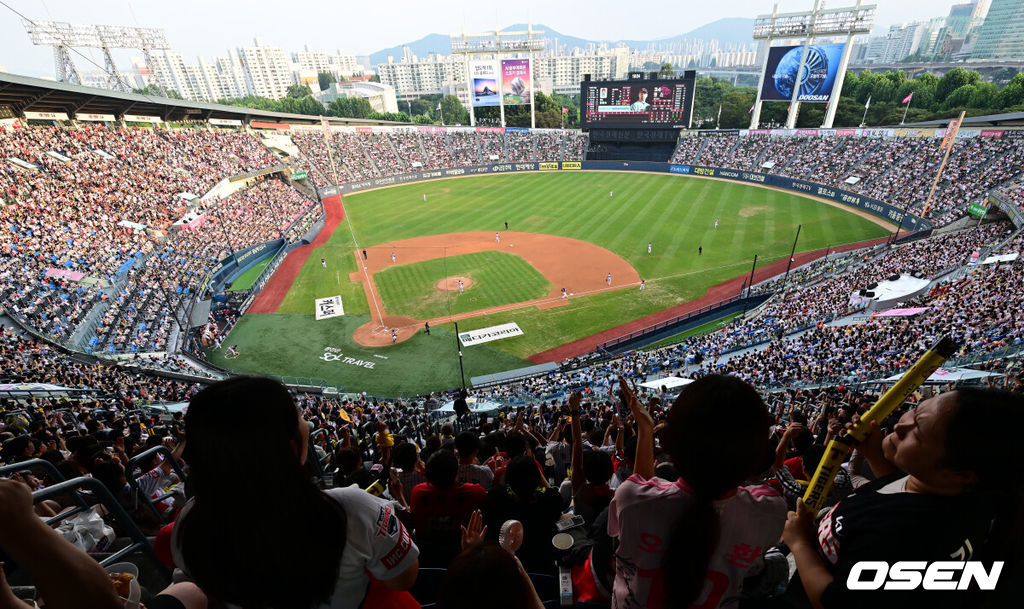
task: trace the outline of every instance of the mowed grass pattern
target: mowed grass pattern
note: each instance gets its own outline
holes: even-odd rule
[[[270,262],[273,257],[268,256],[257,263],[237,278],[232,284],[230,291],[239,291],[249,289]]]
[[[428,319],[536,299],[545,296],[553,287],[540,273],[519,256],[495,251],[487,251],[394,266],[377,273],[374,278],[388,314],[408,316],[417,319]],[[463,292],[440,290],[435,285],[444,277],[470,277],[473,283]]]
[[[301,315],[288,323],[293,330],[304,322],[315,329],[313,299],[341,294],[348,319],[369,319],[369,310],[362,284],[349,279],[358,270],[353,249],[425,235],[482,230],[500,231],[508,220],[511,230],[551,234],[584,240],[609,249],[627,260],[647,282],[647,290],[626,289],[573,298],[568,305],[545,310],[532,307],[460,321],[460,332],[515,321],[524,330],[524,335],[464,349],[467,362],[478,356],[495,367],[703,296],[709,287],[748,272],[755,253],[759,266],[788,257],[798,226],[802,224],[797,251],[805,251],[885,236],[885,228],[840,208],[793,194],[749,185],[692,177],[641,173],[580,171],[503,175],[437,180],[345,196],[346,220],[325,244],[312,253],[277,312]],[[404,391],[412,392],[450,388],[450,375],[436,372],[437,341],[413,340],[406,346],[412,367],[431,365],[431,374],[410,369]],[[267,358],[264,363],[245,361],[246,371],[310,377],[299,358]],[[381,386],[379,373],[348,369],[343,385],[372,391]],[[302,348],[319,354],[328,342],[311,329]],[[268,324],[240,324],[235,333],[267,331]],[[295,347],[266,345],[271,352],[291,352]],[[513,356],[508,362],[492,356],[496,350]],[[273,333],[283,341],[292,341],[293,333]],[[328,269],[321,268],[320,257],[327,259]],[[482,367],[487,373],[507,369]],[[446,276],[443,272],[432,278],[434,282]],[[412,379],[428,379],[421,386]],[[388,295],[384,305],[392,312]],[[453,332],[449,324],[438,328]]]

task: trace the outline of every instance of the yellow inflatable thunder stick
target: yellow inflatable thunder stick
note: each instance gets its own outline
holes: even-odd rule
[[[840,436],[830,442],[803,497],[803,502],[806,507],[815,511],[821,509],[831,489],[836,472],[855,445],[864,440],[870,432],[872,421],[882,421],[933,374],[959,347],[949,336],[942,338],[930,349],[861,417],[859,423]]]

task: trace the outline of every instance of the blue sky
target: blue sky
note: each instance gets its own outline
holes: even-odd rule
[[[652,39],[676,35],[724,17],[751,17],[772,11],[772,0],[718,0],[712,3],[691,0],[634,4],[620,0],[487,2],[479,0],[394,0],[384,3],[345,1],[337,2],[305,0],[272,1],[266,0],[179,0],[168,2],[133,0],[1,0],[30,18],[85,23],[165,27],[172,47],[193,62],[197,56],[225,55],[228,48],[251,45],[256,36],[265,44],[281,46],[288,52],[300,50],[305,43],[323,50],[365,54],[416,39],[430,33],[455,34],[464,26],[470,31],[482,31],[519,22],[543,23],[568,35],[592,39]],[[0,65],[14,73],[45,77],[54,75],[51,49],[32,46],[18,16],[0,4]],[[954,0],[878,0],[877,26],[946,15]],[[782,12],[811,9],[812,0],[780,0]],[[856,0],[829,0],[825,6],[850,6]],[[76,57],[80,70],[87,70],[92,66]],[[102,66],[102,57],[93,51],[93,59]],[[128,64],[123,54],[118,62]]]

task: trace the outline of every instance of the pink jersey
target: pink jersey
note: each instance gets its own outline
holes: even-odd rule
[[[648,481],[634,474],[617,488],[609,510],[608,534],[619,539],[616,555],[616,571],[613,595],[614,609],[659,608],[664,606],[664,577],[660,566],[675,523],[692,501],[693,491],[682,479],[672,482],[656,477]],[[785,499],[769,485],[739,487],[715,500],[714,505],[720,524],[720,539],[710,561],[704,589],[693,606],[705,609],[737,606],[742,582],[747,570],[760,559],[762,552],[779,541],[787,514]]]

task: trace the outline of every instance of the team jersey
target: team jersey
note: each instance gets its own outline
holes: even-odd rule
[[[859,561],[959,561],[977,559],[974,553],[984,546],[992,517],[991,506],[983,498],[966,494],[946,496],[906,492],[907,474],[896,473],[859,488],[832,508],[821,520],[818,527],[818,549],[835,579],[825,590],[822,600],[825,608],[869,606],[873,608],[924,606],[932,608],[977,606],[979,600],[971,593],[951,594],[943,591],[927,592],[920,590],[848,590],[847,583],[851,569]],[[796,578],[786,595],[795,598],[802,597],[802,582]]]
[[[694,492],[682,479],[672,482],[657,477],[647,480],[633,474],[617,488],[609,510],[608,534],[619,539],[612,605],[615,609],[660,608],[665,606],[665,579],[660,566],[676,522],[693,500]],[[737,607],[744,574],[751,566],[760,560],[763,550],[779,541],[786,518],[785,500],[776,490],[766,485],[737,488],[716,500],[713,504],[719,519],[719,541],[710,560],[704,588],[693,606],[706,607]]]
[[[410,535],[395,513],[392,503],[377,498],[354,486],[327,490],[326,494],[343,506],[347,518],[346,543],[342,550],[342,558],[337,581],[330,603],[321,605],[318,609],[358,609],[366,595],[370,580],[368,574],[381,581],[393,579],[405,572],[418,558],[419,552]],[[172,533],[171,550],[176,565],[188,575],[188,569],[184,562],[177,525]],[[189,503],[179,516],[179,523],[188,516]],[[233,605],[224,603],[228,609],[238,609]]]

